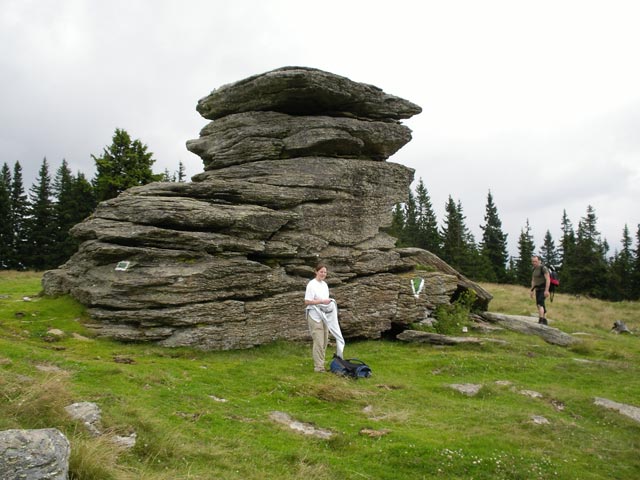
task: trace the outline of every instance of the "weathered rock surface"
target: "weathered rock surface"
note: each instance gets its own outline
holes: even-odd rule
[[[484,385],[480,384],[472,384],[466,383],[468,384],[452,384],[448,386],[453,389],[467,396],[473,396],[477,395]]]
[[[77,253],[61,268],[44,273],[44,292],[51,295],[69,293],[88,307],[96,333],[126,341],[149,341],[168,346],[192,346],[204,349],[246,348],[280,339],[299,340],[308,338],[303,301],[305,285],[313,276],[313,266],[320,261],[329,265],[331,293],[340,306],[340,322],[345,338],[376,338],[428,317],[438,305],[452,302],[463,290],[475,290],[479,305],[485,308],[492,296],[430,253],[420,249],[395,249],[395,240],[384,231],[390,225],[393,206],[407,197],[414,172],[407,167],[384,161],[411,139],[410,131],[398,121],[420,112],[419,106],[385,93],[378,88],[314,69],[286,67],[219,88],[198,103],[198,111],[213,122],[203,128],[199,139],[187,141],[188,148],[202,157],[206,169],[187,183],[155,183],[131,189],[99,205],[92,216],[71,230],[82,243]],[[410,280],[414,275],[425,279],[425,288],[418,298],[413,297]],[[128,262],[127,267],[115,269],[120,262]]]
[[[101,417],[101,411],[97,404],[93,402],[77,402],[65,407],[65,409],[71,418],[81,421],[90,433],[94,436],[98,436],[102,434]]]
[[[438,345],[478,344],[482,344],[485,340],[478,337],[464,337],[452,336],[429,332],[413,330],[406,330],[396,336],[397,339],[408,343],[424,343]]]
[[[202,158],[206,170],[257,161],[312,156],[351,158],[357,158],[369,160],[385,160],[412,139],[409,127],[398,124],[348,118],[296,116],[273,112],[247,112],[227,116],[212,122],[202,129],[199,139],[187,141],[187,148]]]
[[[577,340],[569,334],[555,328],[535,323],[532,317],[513,315],[509,315],[491,312],[482,312],[481,317],[488,321],[496,323],[505,328],[522,333],[540,336],[543,339],[548,343],[561,346],[569,346]]]
[[[198,102],[197,111],[204,117],[212,120],[231,114],[252,111],[275,111],[298,115],[316,115],[349,116],[389,120],[405,119],[422,112],[420,107],[406,100],[385,93],[377,87],[353,81],[345,77],[307,67],[285,67],[222,86]]]
[[[635,406],[621,403],[617,402],[607,399],[599,397],[594,397],[594,404],[612,410],[614,410],[625,416],[626,416],[637,422],[640,422],[640,407]]]
[[[0,431],[0,478],[5,479],[44,480],[68,480],[70,448],[69,442],[62,432],[56,429],[40,429],[38,430],[10,430]]]

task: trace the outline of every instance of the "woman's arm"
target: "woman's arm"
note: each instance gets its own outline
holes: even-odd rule
[[[313,300],[305,300],[305,305],[313,305],[324,304],[328,304],[332,301],[330,299],[326,299],[318,300],[320,299],[315,299]]]

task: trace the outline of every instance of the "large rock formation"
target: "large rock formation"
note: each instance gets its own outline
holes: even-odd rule
[[[200,138],[187,142],[187,148],[201,157],[206,171],[193,177],[191,183],[156,183],[131,189],[99,206],[93,215],[71,231],[82,243],[78,252],[61,268],[44,273],[43,283],[46,294],[70,293],[87,307],[98,333],[124,340],[151,341],[168,346],[193,346],[204,349],[244,348],[280,339],[307,339],[303,300],[305,284],[313,275],[313,266],[319,261],[329,264],[329,286],[339,305],[342,329],[345,337],[377,338],[429,316],[439,304],[448,303],[462,290],[475,289],[482,307],[492,297],[425,250],[394,248],[395,240],[383,231],[390,225],[392,206],[406,199],[414,172],[407,167],[384,161],[411,139],[411,131],[399,121],[422,111],[418,106],[368,85],[315,69],[288,66],[221,87],[198,102],[197,110],[211,122],[201,130]],[[409,281],[417,271],[425,281],[424,291],[415,299]],[[129,262],[127,269],[115,269],[119,262]]]

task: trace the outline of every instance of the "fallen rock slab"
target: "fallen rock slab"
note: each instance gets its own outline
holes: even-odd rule
[[[92,402],[79,402],[66,406],[65,409],[71,418],[82,421],[82,422],[90,433],[95,436],[98,436],[102,434],[101,420],[101,411],[98,405]]]
[[[640,422],[640,407],[638,407],[617,402],[603,398],[595,397],[594,402],[597,405],[612,410],[614,410],[636,421],[636,422]]]
[[[480,391],[483,386],[482,384],[450,384],[449,387],[460,392],[461,393],[468,396],[475,396]]]
[[[530,390],[520,390],[519,393],[526,396],[533,398],[543,398],[543,395],[540,393],[536,391]]]
[[[438,345],[454,345],[466,343],[467,344],[482,344],[484,340],[477,337],[458,337],[416,330],[406,330],[396,336],[397,339],[405,342],[416,343],[426,343]]]
[[[479,344],[487,342],[506,344],[507,342],[503,340],[488,338],[483,338],[468,336],[464,337],[454,336],[416,330],[405,330],[396,336],[397,339],[409,343],[427,343],[437,345]]]
[[[555,328],[544,325],[533,323],[531,317],[514,315],[510,315],[492,312],[481,312],[481,317],[490,322],[495,323],[509,330],[531,335],[536,335],[540,337],[548,343],[561,346],[567,346],[577,341],[572,336]]]
[[[550,424],[549,420],[546,417],[538,415],[534,415],[531,417],[532,423],[533,423],[537,425],[546,425]]]
[[[304,423],[293,419],[286,412],[274,411],[270,413],[270,418],[277,423],[288,426],[291,429],[297,432],[323,439],[329,439],[333,437],[333,433],[329,430],[316,427],[308,423]]]

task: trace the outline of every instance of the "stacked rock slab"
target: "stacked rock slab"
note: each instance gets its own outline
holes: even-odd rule
[[[426,317],[440,304],[449,303],[458,291],[474,289],[481,303],[487,304],[491,296],[425,250],[395,248],[395,239],[383,232],[390,224],[393,205],[406,200],[414,170],[385,160],[411,139],[411,131],[399,122],[421,111],[420,107],[368,85],[316,69],[285,67],[221,87],[198,102],[197,111],[212,122],[203,128],[198,139],[187,141],[187,148],[202,158],[205,169],[188,183],[155,183],[127,190],[118,197],[101,203],[93,215],[71,231],[82,242],[78,252],[63,266],[43,275],[45,294],[69,293],[87,306],[97,333],[122,340],[149,341],[168,346],[192,346],[203,349],[246,348],[280,339],[299,340],[308,338],[303,299],[305,286],[318,262],[329,264],[331,293],[339,302],[341,327],[346,338],[376,338]],[[409,282],[417,267],[426,284],[416,300]],[[115,269],[119,262],[130,262],[125,270]]]

